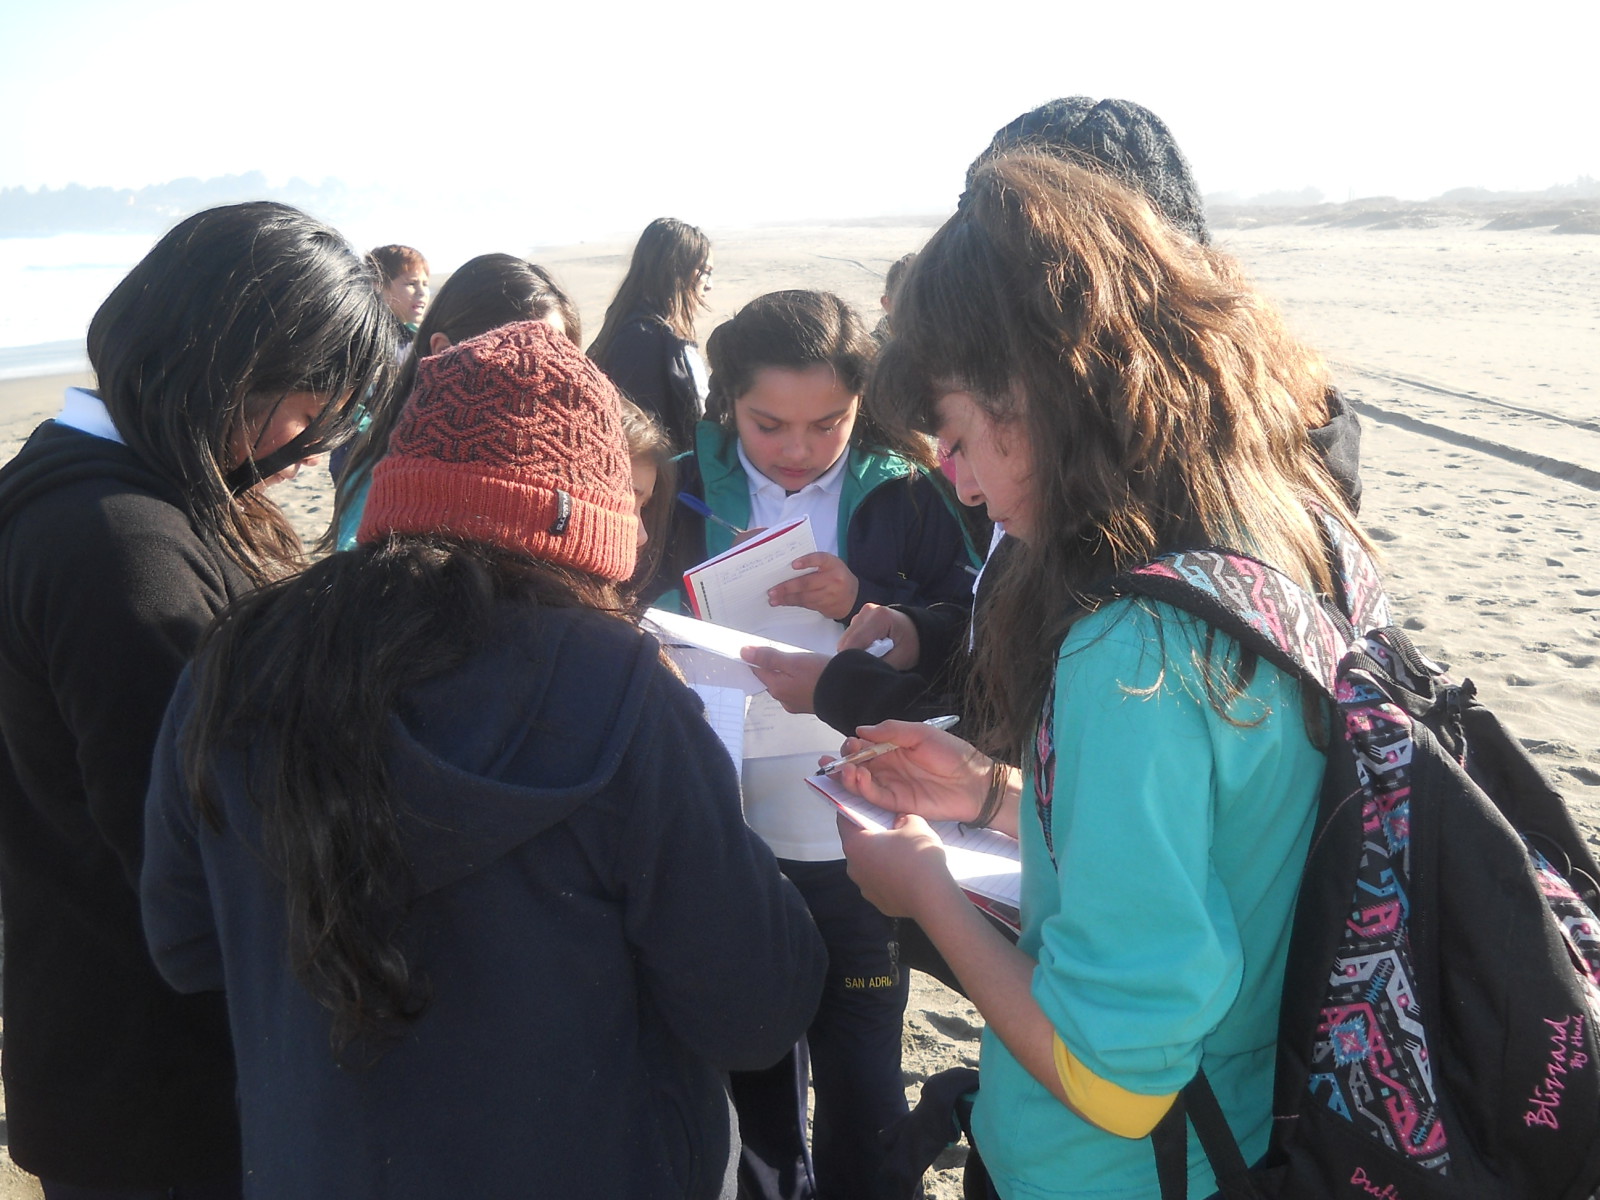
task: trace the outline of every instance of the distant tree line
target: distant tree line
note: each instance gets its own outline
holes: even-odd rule
[[[316,185],[295,177],[282,187],[270,187],[264,173],[254,171],[205,179],[188,177],[135,189],[88,187],[72,182],[60,188],[42,187],[36,190],[17,187],[0,189],[0,237],[45,236],[60,233],[158,233],[196,211],[217,205],[270,198],[294,205],[326,219],[333,219],[349,200],[349,188],[339,180],[328,180]]]

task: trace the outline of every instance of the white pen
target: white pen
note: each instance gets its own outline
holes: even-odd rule
[[[813,775],[820,776],[829,775],[841,767],[865,762],[900,748],[895,743],[879,743],[831,762],[815,771]],[[945,715],[928,719],[920,723],[939,730],[950,730],[960,721],[959,715]]]

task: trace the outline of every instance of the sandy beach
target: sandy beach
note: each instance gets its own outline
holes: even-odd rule
[[[1286,223],[1220,231],[1218,238],[1282,306],[1295,330],[1330,359],[1337,382],[1364,416],[1362,521],[1384,550],[1392,599],[1419,647],[1477,684],[1564,792],[1590,841],[1600,845],[1600,434],[1595,367],[1600,359],[1600,237],[1558,235],[1549,228],[1487,229],[1482,213],[1441,217],[1426,228]],[[875,321],[883,272],[896,257],[919,246],[936,222],[901,220],[710,232],[716,245],[716,285],[701,337],[745,300],[775,288],[804,287],[836,290]],[[919,977],[906,1022],[905,1067],[909,1095],[929,1073],[976,1060],[980,1017],[959,996]],[[591,337],[624,267],[631,242],[621,241],[532,251],[572,293]],[[8,458],[36,423],[54,412],[62,387],[82,379],[53,378],[0,382],[0,456]],[[280,489],[279,500],[308,537],[320,533],[332,510],[327,472],[314,468]],[[7,1161],[0,1169],[0,1200],[39,1194]],[[930,1177],[931,1197],[959,1196],[959,1172],[945,1169]]]

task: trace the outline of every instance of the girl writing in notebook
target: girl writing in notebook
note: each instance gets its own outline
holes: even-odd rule
[[[1252,552],[1318,593],[1334,590],[1312,505],[1336,516],[1359,538],[1343,495],[1307,437],[1308,415],[1325,403],[1326,375],[1227,259],[1163,222],[1144,200],[1104,175],[1048,157],[1010,153],[977,168],[959,210],[921,252],[902,293],[877,397],[911,426],[936,433],[966,502],[981,503],[1018,546],[1002,565],[978,627],[965,740],[900,721],[867,728],[847,748],[889,740],[901,749],[839,773],[846,788],[908,815],[889,833],[843,833],[852,876],[883,912],[917,919],[987,1019],[973,1134],[999,1195],[1142,1200],[1158,1191],[1149,1133],[1202,1065],[1248,1158],[1264,1151],[1269,1129],[1278,1008],[1291,916],[1325,762],[1326,715],[1288,674],[1179,611],[1143,598],[1095,601],[1096,585],[1167,550],[1219,544]],[[1022,839],[1022,938],[1014,948],[996,936],[955,887],[921,816],[992,825]],[[1197,1149],[1190,1157],[1190,1196],[1210,1196],[1217,1186]]]
[[[693,452],[680,459],[680,487],[703,499],[716,515],[739,529],[771,527],[808,515],[818,549],[794,563],[809,573],[771,589],[772,621],[756,632],[830,653],[848,620],[865,602],[969,602],[973,559],[952,502],[936,481],[931,448],[923,437],[893,438],[860,405],[875,346],[861,319],[838,296],[810,291],[786,291],[758,297],[712,333],[706,345],[711,368],[708,417],[696,427]],[[745,813],[804,895],[829,947],[830,967],[822,1005],[807,1037],[815,1089],[814,1160],[818,1193],[834,1199],[866,1195],[881,1155],[877,1132],[905,1110],[900,1072],[900,1030],[908,983],[897,963],[894,923],[867,903],[847,877],[831,807],[803,783],[820,751],[837,749],[838,735],[811,717],[787,715],[770,695],[753,698],[743,768]],[[767,1194],[799,1194],[804,1187],[804,1083],[780,1069],[761,1075],[735,1075],[733,1089],[746,1145],[747,1185]],[[661,591],[675,586],[685,568],[730,547],[734,532],[679,505]]]

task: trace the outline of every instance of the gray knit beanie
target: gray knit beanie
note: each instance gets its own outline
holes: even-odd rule
[[[1087,166],[1097,166],[1141,193],[1173,226],[1205,245],[1210,241],[1200,194],[1188,164],[1164,122],[1144,106],[1124,100],[1072,96],[1054,100],[1021,115],[997,131],[987,149],[968,168],[967,185],[982,164],[1000,152],[1013,149],[1031,149],[1071,157]]]

